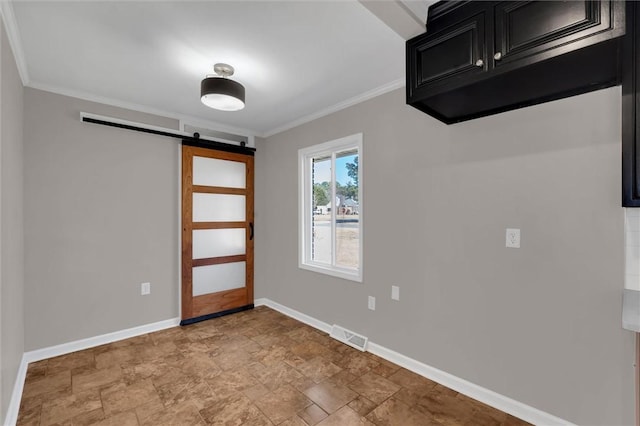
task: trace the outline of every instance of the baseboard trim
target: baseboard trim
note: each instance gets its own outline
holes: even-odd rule
[[[137,336],[152,332],[158,331],[177,326],[181,323],[179,318],[170,319],[118,331],[88,338],[62,344],[31,351],[24,353],[27,363],[34,362],[69,353],[94,347]]]
[[[23,392],[28,363],[24,354],[23,354],[16,378],[10,402],[8,408],[4,423],[5,426],[11,426],[16,425],[18,417],[22,394]]]
[[[555,425],[572,425],[572,423],[520,402],[438,369],[406,356],[369,340],[367,351],[388,361],[392,362],[413,372],[483,403],[533,424],[550,426]],[[330,333],[331,325],[266,298],[262,298],[255,301],[255,306],[267,306],[284,314],[327,333]]]
[[[10,426],[16,424],[28,366],[29,363],[67,354],[73,352],[86,349],[145,334],[177,326],[180,324],[180,317],[170,319],[118,331],[49,347],[31,351],[24,353],[21,362],[16,379],[11,399],[5,420],[5,426]]]
[[[273,309],[304,323],[324,332],[328,334],[331,332],[331,325],[305,314],[280,304],[267,298],[261,298],[254,301],[254,306],[267,306]]]

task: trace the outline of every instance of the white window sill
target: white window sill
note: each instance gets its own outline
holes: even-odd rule
[[[362,277],[360,271],[330,267],[320,266],[322,265],[313,264],[299,263],[299,267],[303,269],[348,280],[359,282],[362,282]]]

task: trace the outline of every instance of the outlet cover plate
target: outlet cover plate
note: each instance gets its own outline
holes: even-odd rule
[[[399,301],[399,286],[395,286],[395,284],[392,288],[391,298],[394,300]]]
[[[375,310],[375,297],[371,296],[368,296],[368,309],[373,310]]]
[[[506,229],[506,247],[509,248],[520,248],[520,229],[511,228],[507,228],[509,229]]]
[[[146,283],[141,283],[141,295],[149,295],[150,293],[150,283],[148,282],[144,282]]]

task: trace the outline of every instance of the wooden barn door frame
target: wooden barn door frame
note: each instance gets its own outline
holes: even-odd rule
[[[232,146],[228,150],[194,145],[183,141],[182,150],[182,186],[181,190],[182,210],[181,289],[181,325],[186,325],[212,318],[253,308],[254,297],[253,284],[254,256],[254,225],[254,149]],[[246,228],[245,254],[204,259],[193,259],[192,235],[194,229],[233,229],[236,228]],[[192,222],[193,193],[245,195],[245,206],[246,210],[245,221],[233,222]],[[193,185],[193,156],[243,162],[246,166],[246,188],[234,188]],[[245,287],[197,296],[193,297],[193,267],[215,265],[246,261],[245,278]]]

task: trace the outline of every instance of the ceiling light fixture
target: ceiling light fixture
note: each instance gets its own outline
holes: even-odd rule
[[[214,70],[217,76],[207,76],[201,83],[201,99],[202,103],[209,107],[220,110],[227,111],[237,111],[243,109],[245,105],[245,90],[244,86],[237,82],[226,78],[234,74],[234,68],[228,64],[218,63],[214,65]]]

